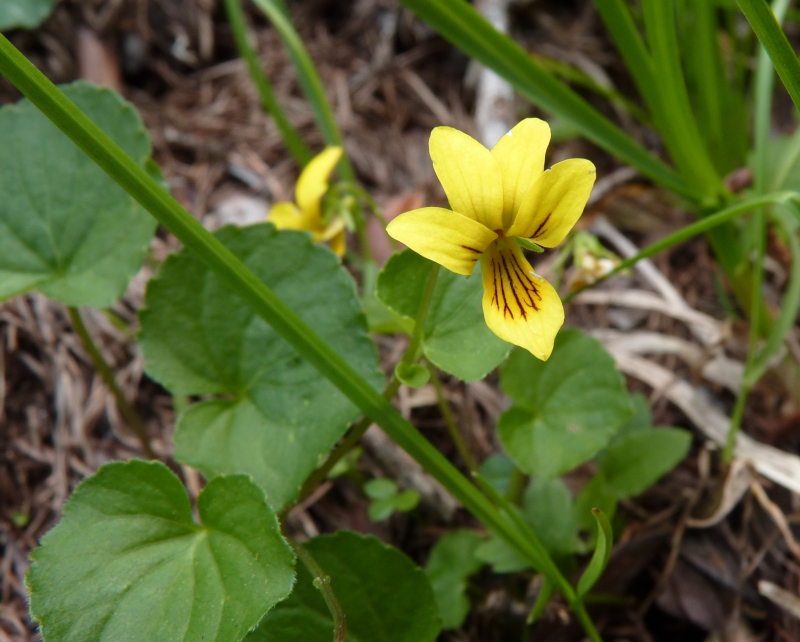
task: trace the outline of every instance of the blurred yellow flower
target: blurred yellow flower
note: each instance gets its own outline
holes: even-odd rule
[[[300,174],[296,185],[295,194],[296,204],[291,202],[279,202],[273,205],[269,213],[269,220],[279,229],[305,230],[311,232],[314,242],[329,242],[331,249],[340,257],[345,253],[345,220],[339,216],[334,217],[329,221],[324,221],[322,213],[322,200],[328,189],[328,179],[342,155],[342,147],[328,147],[310,161]]]
[[[394,238],[418,253],[459,274],[470,275],[480,259],[484,285],[483,310],[487,325],[501,339],[525,348],[539,359],[547,360],[552,352],[555,337],[564,321],[563,305],[555,289],[534,271],[521,250],[520,243],[552,248],[561,243],[581,215],[593,187],[596,173],[594,165],[588,160],[572,159],[561,162],[544,172],[545,152],[550,139],[550,125],[539,119],[526,119],[515,126],[490,151],[465,133],[448,127],[436,127],[431,134],[429,148],[434,167],[452,209],[426,207],[401,214],[389,224],[387,231]]]

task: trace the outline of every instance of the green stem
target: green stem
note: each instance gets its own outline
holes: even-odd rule
[[[800,237],[798,233],[798,225],[800,221],[800,211],[793,203],[788,205],[795,211],[789,213],[778,210],[772,213],[774,222],[782,229],[792,257],[792,266],[788,281],[778,315],[775,320],[764,345],[753,362],[749,370],[745,372],[745,382],[754,386],[769,366],[772,358],[779,349],[796,323],[800,309]]]
[[[523,555],[558,588],[572,606],[590,636],[597,636],[593,624],[581,615],[580,603],[575,591],[532,531],[508,523],[491,502],[466,478],[385,399],[223,244],[205,229],[141,167],[70,101],[0,33],[0,72],[112,178],[230,287],[257,314],[262,318],[304,359],[330,381],[438,481],[479,520]]]
[[[297,557],[301,561],[313,578],[312,583],[322,594],[333,620],[334,632],[334,642],[346,642],[347,638],[346,616],[344,611],[337,599],[331,584],[331,579],[305,547],[289,538],[286,538]]]
[[[353,182],[342,182],[332,188],[342,194],[349,194],[364,201],[372,214],[378,219],[385,231],[388,224],[379,205],[366,189]],[[394,238],[386,234],[386,237],[393,251],[399,251],[400,246]]]
[[[374,421],[368,416],[364,416],[358,423],[354,425],[345,437],[329,455],[325,462],[309,476],[301,489],[298,499],[298,503],[308,497],[326,478],[335,465],[355,447]],[[401,363],[408,365],[415,363],[419,358],[419,350],[427,314],[434,290],[439,271],[439,265],[434,263],[431,270],[416,318],[414,334],[401,359]],[[390,402],[397,393],[401,385],[400,381],[394,374],[383,392],[383,398]]]
[[[264,109],[274,119],[285,144],[297,163],[302,167],[310,161],[313,155],[296,130],[289,121],[274,94],[270,83],[258,59],[256,51],[249,38],[245,16],[241,4],[241,0],[224,0],[225,6],[235,41],[240,55],[247,65],[248,71],[259,95]]]
[[[476,472],[478,468],[477,464],[464,439],[455,420],[450,405],[445,396],[443,386],[436,367],[429,363],[428,368],[431,375],[431,381],[436,392],[438,404],[443,418],[451,438],[462,460],[470,472]]]
[[[592,642],[602,642],[602,639],[594,626],[593,622],[587,611],[583,602],[579,601],[576,603],[572,604],[572,609],[582,626]]]
[[[553,585],[545,578],[537,596],[536,600],[526,620],[526,625],[531,625],[535,623],[541,615],[552,597],[553,591]]]
[[[147,457],[153,459],[157,458],[151,446],[149,436],[141,419],[129,402],[116,381],[113,371],[107,363],[93,340],[78,309],[70,306],[68,310],[73,328],[80,339],[95,369],[114,396],[119,409],[125,420],[134,433]]]
[[[515,465],[512,470],[507,491],[506,490],[505,496],[508,501],[516,505],[521,505],[522,502],[527,480],[527,476]]]
[[[567,303],[584,290],[593,287],[633,266],[641,260],[647,258],[744,214],[762,206],[789,201],[797,201],[800,196],[797,192],[783,191],[753,198],[701,219],[696,222],[685,227],[644,248],[634,256],[623,261],[615,268],[592,283],[577,289],[564,297],[562,302]]]
[[[762,293],[764,274],[763,266],[766,249],[766,235],[767,229],[766,214],[763,206],[754,210],[750,223],[754,244],[753,268],[750,295],[750,321],[747,356],[742,381],[732,417],[722,455],[722,463],[729,464],[732,459],[738,433],[740,429],[746,403],[751,387],[749,374],[752,370],[757,356],[763,298]],[[755,83],[756,109],[755,107],[754,191],[761,196],[766,190],[768,178],[768,148],[774,78],[773,67],[766,50],[762,45],[759,49]],[[778,22],[782,21],[788,6],[788,0],[775,0],[773,7]]]
[[[172,394],[173,405],[173,409],[175,420],[190,406],[190,400],[187,395],[177,394]]]
[[[308,52],[289,18],[286,8],[274,0],[253,0],[257,7],[261,9],[276,29],[294,64],[302,90],[310,104],[317,123],[328,146],[343,146],[343,139],[336,123],[332,109],[326,95],[323,84]],[[347,154],[343,154],[338,166],[340,176],[344,181],[355,182],[354,173]]]
[[[722,460],[725,464],[729,464],[732,460],[736,442],[736,437],[742,422],[744,409],[748,395],[749,395],[750,387],[744,379],[739,391],[731,418],[725,445],[722,455]]]
[[[373,422],[371,418],[365,415],[351,428],[342,440],[329,455],[323,464],[313,471],[301,488],[296,504],[300,503],[308,497],[326,478],[335,465],[351,451],[360,441]],[[391,380],[384,390],[383,395],[387,400],[393,399],[402,384],[396,376],[392,376]]]
[[[415,363],[419,359],[427,315],[434,292],[440,269],[439,264],[431,262],[431,267],[414,324],[414,330],[409,344],[400,361],[404,366],[409,366]]]

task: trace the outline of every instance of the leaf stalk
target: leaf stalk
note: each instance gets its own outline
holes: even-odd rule
[[[80,339],[91,361],[93,366],[115,398],[118,407],[125,420],[139,441],[142,448],[147,457],[151,459],[158,459],[150,444],[150,438],[140,417],[128,400],[118,384],[111,368],[105,360],[85,324],[78,308],[69,306],[68,312],[74,330]]]

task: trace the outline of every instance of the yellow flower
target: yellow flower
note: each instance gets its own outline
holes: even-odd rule
[[[328,147],[310,161],[300,174],[296,185],[295,194],[296,204],[291,202],[279,202],[273,205],[269,213],[269,220],[279,229],[305,230],[310,232],[315,242],[329,242],[331,249],[339,256],[343,256],[345,249],[345,220],[338,216],[329,221],[324,220],[322,214],[322,199],[328,189],[328,179],[342,155],[342,147]]]
[[[555,338],[564,320],[563,305],[555,289],[534,271],[522,252],[518,238],[549,249],[561,243],[581,215],[595,181],[595,167],[590,161],[582,159],[565,160],[544,171],[545,152],[550,139],[548,123],[538,119],[526,119],[514,127],[490,151],[466,134],[448,127],[437,127],[432,131],[429,147],[435,171],[444,189],[452,209],[428,207],[404,213],[390,223],[387,230],[390,235],[423,256],[459,274],[470,275],[480,259],[484,285],[483,310],[487,325],[501,339],[525,348],[541,360],[549,359]]]

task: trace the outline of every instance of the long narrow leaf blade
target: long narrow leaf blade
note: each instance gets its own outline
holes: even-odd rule
[[[784,211],[776,211],[775,218],[784,231],[792,258],[792,265],[789,279],[778,316],[772,326],[770,333],[764,346],[754,361],[750,370],[747,374],[747,383],[752,386],[758,381],[770,365],[772,358],[778,351],[796,322],[800,308],[800,239],[797,220]],[[800,211],[795,204],[789,204],[796,217],[800,217]]]
[[[666,127],[666,131],[662,132],[673,159],[683,177],[694,186],[695,191],[712,204],[721,188],[720,180],[706,150],[693,113],[681,65],[675,22],[675,9],[673,0],[644,0],[642,7],[647,38],[653,58],[654,72],[659,80],[658,91],[663,117],[662,125]]]
[[[600,577],[608,564],[613,544],[613,537],[610,523],[606,515],[599,508],[593,508],[592,512],[597,522],[598,530],[596,547],[591,560],[578,582],[576,593],[580,598],[584,597],[594,585]]]
[[[788,91],[795,105],[800,109],[800,62],[774,14],[770,7],[765,0],[737,0],[741,9],[754,31],[757,37],[769,54],[778,74]]]
[[[529,54],[512,40],[496,30],[465,0],[399,0],[406,6],[460,49],[506,79],[522,95],[538,106],[570,122],[587,138],[661,185],[673,191],[690,197],[697,196],[677,174],[674,170],[651,154],[569,88],[551,75],[535,62]]]
[[[659,104],[658,95],[658,80],[654,70],[652,58],[644,43],[631,15],[629,7],[623,0],[595,0],[594,4],[632,76],[643,99],[654,116],[657,114]]]
[[[322,81],[308,52],[289,18],[285,5],[279,0],[254,0],[255,4],[264,12],[278,32],[296,70],[301,87],[312,108],[318,126],[327,144],[333,146],[342,146],[342,136],[334,117],[333,111],[326,95]],[[345,153],[338,165],[341,178],[351,183],[354,179],[354,174],[348,158]]]
[[[306,145],[295,128],[290,123],[273,92],[271,84],[259,62],[256,51],[250,41],[246,21],[240,0],[223,0],[236,44],[241,56],[245,62],[252,80],[259,94],[264,110],[272,116],[288,149],[300,166],[305,166],[312,157],[312,153]]]

